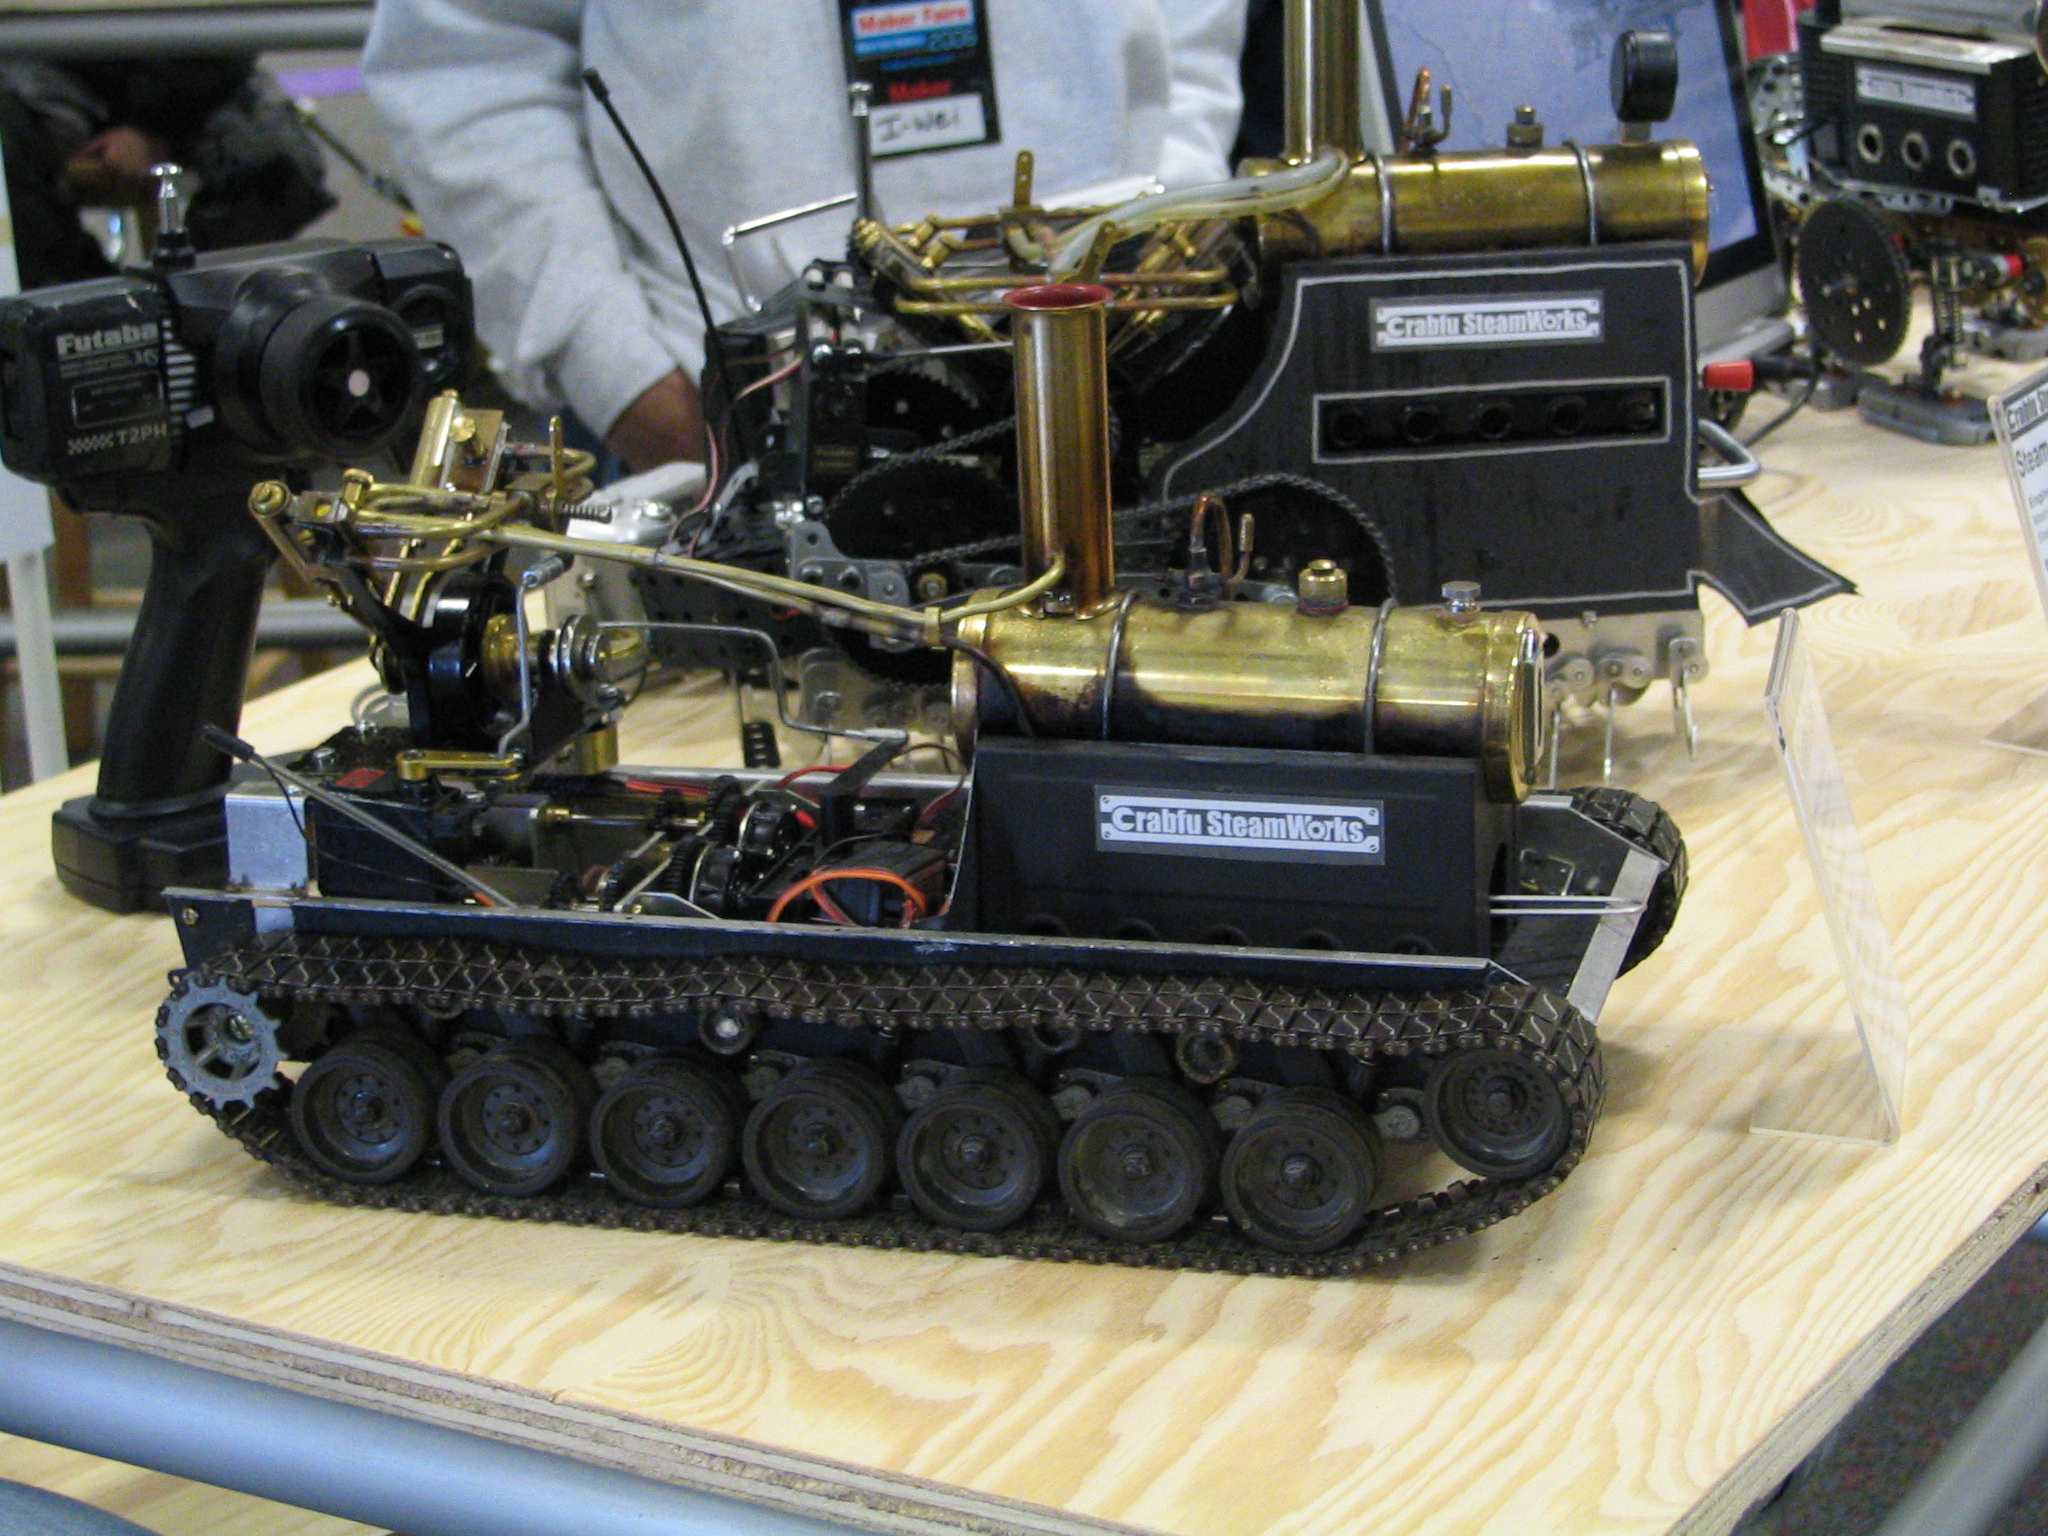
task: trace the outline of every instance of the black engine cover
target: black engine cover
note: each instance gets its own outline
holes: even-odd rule
[[[1300,468],[1344,493],[1381,523],[1395,548],[1395,596],[1408,603],[1433,600],[1446,580],[1479,580],[1489,604],[1508,602],[1546,616],[1653,611],[1692,606],[1702,538],[1694,487],[1695,355],[1689,249],[1659,242],[1615,251],[1559,251],[1300,263],[1287,269],[1268,359],[1229,413],[1175,456],[1160,476],[1162,494],[1186,494],[1281,465]]]
[[[1480,957],[1489,953],[1488,899],[1512,825],[1512,810],[1484,799],[1479,764],[1461,759],[1370,757],[1331,753],[984,738],[974,756],[967,861],[954,912],[983,931]],[[971,893],[975,911],[965,918],[959,896]]]

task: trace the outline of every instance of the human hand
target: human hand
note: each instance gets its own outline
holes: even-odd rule
[[[659,379],[630,404],[607,433],[607,442],[635,473],[680,460],[701,461],[704,451],[704,426],[701,397],[695,384],[679,369]]]
[[[169,146],[131,126],[113,126],[85,142],[67,164],[64,178],[83,202],[104,206],[123,206],[147,201],[153,189],[150,167],[168,158]]]

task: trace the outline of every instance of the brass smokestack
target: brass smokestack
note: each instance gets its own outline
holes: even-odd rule
[[[1360,31],[1362,0],[1285,0],[1285,59],[1286,161],[1302,164],[1324,148],[1337,148],[1355,161],[1366,156],[1362,124]]]
[[[1042,284],[1012,291],[1005,301],[1012,313],[1024,552],[1027,581],[1043,575],[1057,559],[1065,559],[1066,585],[1042,599],[1041,612],[1087,616],[1109,607],[1116,599],[1104,313],[1113,295],[1108,288],[1086,284]]]

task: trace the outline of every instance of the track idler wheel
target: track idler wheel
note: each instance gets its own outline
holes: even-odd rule
[[[1111,1239],[1147,1243],[1170,1238],[1190,1224],[1210,1199],[1215,1185],[1219,1135],[1212,1117],[1192,1093],[1164,1079],[1133,1078],[1104,1092],[1072,1123],[1061,1147],[1058,1164],[1061,1190],[1071,1214],[1089,1229]]]
[[[440,1057],[420,1039],[394,1031],[377,1031],[355,1035],[319,1057],[299,1076],[290,1103],[290,1122],[299,1147],[322,1171],[353,1184],[374,1186],[391,1183],[409,1171],[434,1144],[437,1103],[449,1079]]]
[[[886,1189],[893,1170],[893,1152],[904,1118],[894,1096],[870,1069],[848,1060],[827,1059],[810,1062],[791,1071],[755,1105],[742,1130],[741,1151],[749,1183],[762,1200],[789,1215],[804,1218],[833,1218],[854,1215],[872,1205]]]
[[[956,1229],[990,1232],[1011,1227],[1031,1210],[1054,1169],[1060,1138],[1059,1120],[1048,1101],[1028,1083],[1008,1072],[972,1071],[951,1080],[910,1116],[897,1143],[897,1173],[912,1203],[931,1220]]]
[[[1490,1047],[1451,1053],[1437,1062],[1424,1094],[1424,1121],[1444,1152],[1463,1167],[1482,1176],[1504,1179],[1531,1177],[1548,1169],[1564,1151],[1570,1136],[1570,1114],[1556,1083],[1535,1064],[1514,1050]]]
[[[448,1162],[465,1181],[488,1194],[514,1197],[535,1195],[553,1188],[568,1175],[584,1148],[587,1122],[595,1090],[588,1071],[564,1048],[549,1039],[517,1040],[487,1054],[458,1073],[441,1096],[438,1115],[441,1149]]]
[[[1220,1181],[1223,1204],[1238,1227],[1255,1242],[1287,1253],[1323,1252],[1350,1238],[1371,1208],[1381,1180],[1381,1157],[1376,1135],[1360,1107],[1326,1089],[1290,1088],[1269,1095],[1233,1137],[1222,1159]]]
[[[657,1058],[638,1064],[599,1098],[590,1116],[590,1146],[594,1162],[613,1189],[631,1200],[650,1206],[675,1208],[697,1204],[719,1190],[736,1160],[744,1098],[737,1084],[724,1072],[679,1059]]]

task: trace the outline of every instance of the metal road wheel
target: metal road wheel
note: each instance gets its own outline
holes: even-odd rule
[[[571,1171],[585,1143],[585,1127],[594,1090],[587,1071],[566,1049],[544,1038],[511,1042],[474,1062],[457,1074],[440,1098],[438,1121],[441,1148],[449,1163],[466,1182],[490,1195],[530,1196],[553,1188]]]
[[[157,1049],[176,1085],[215,1108],[253,1104],[259,1094],[276,1085],[284,1055],[278,1040],[278,1025],[254,994],[219,982],[184,985],[158,1012]]]
[[[1259,1244],[1286,1252],[1311,1253],[1330,1249],[1352,1235],[1372,1206],[1382,1171],[1376,1136],[1361,1108],[1327,1089],[1283,1089],[1267,1098],[1233,1137],[1222,1159],[1220,1181],[1223,1204],[1238,1227]]]
[[[684,1060],[658,1058],[638,1064],[598,1099],[590,1120],[590,1146],[594,1161],[612,1187],[634,1201],[651,1206],[680,1207],[698,1203],[717,1191],[732,1167],[737,1150],[742,1096],[728,1075]]]
[[[947,1083],[909,1118],[897,1142],[897,1173],[913,1204],[929,1218],[946,1226],[973,1231],[997,1231],[1012,1226],[1030,1212],[1053,1169],[1059,1142],[1059,1120],[1042,1094],[1011,1073],[967,1072]]]
[[[1467,1170],[1490,1178],[1520,1178],[1540,1173],[1557,1160],[1569,1137],[1569,1114],[1555,1082],[1517,1052],[1493,1047],[1450,1054],[1437,1065],[1424,1092],[1425,1123],[1444,1151]]]
[[[810,1062],[788,1074],[752,1109],[741,1134],[741,1151],[749,1183],[762,1200],[790,1215],[811,1218],[844,1217],[866,1209],[882,1194],[893,1170],[892,1152],[903,1120],[900,1106],[871,1070],[849,1061],[830,1059]]]
[[[312,1162],[332,1176],[360,1185],[385,1185],[404,1175],[434,1143],[437,1102],[449,1076],[436,1055],[419,1040],[381,1031],[353,1036],[317,1059],[301,1074],[293,1090],[289,1114],[296,1142]]]
[[[1218,1136],[1211,1116],[1194,1096],[1169,1080],[1129,1079],[1097,1097],[1069,1128],[1059,1154],[1060,1186],[1068,1208],[1077,1220],[1104,1237],[1137,1242],[1157,1242],[1184,1230],[1207,1202],[1214,1187]]]

